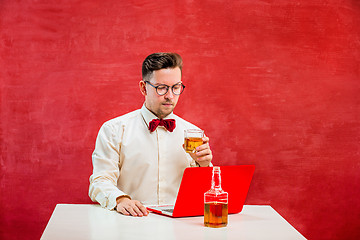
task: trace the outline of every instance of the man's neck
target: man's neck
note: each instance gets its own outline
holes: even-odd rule
[[[172,114],[172,111],[170,114],[162,116],[160,116],[155,113],[146,106],[146,103],[145,105],[146,109],[148,110],[158,118],[161,119],[163,119]]]

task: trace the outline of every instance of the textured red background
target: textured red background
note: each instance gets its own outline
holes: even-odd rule
[[[307,0],[301,1],[273,0],[222,1],[218,0],[198,1],[159,1],[127,0],[77,1],[55,0],[23,1],[1,0],[0,5],[0,119],[0,177],[0,239],[39,239],[57,203],[90,203],[88,196],[88,179],[92,171],[91,156],[97,132],[104,121],[141,107],[144,100],[138,89],[142,61],[148,54],[159,51],[176,51],[184,57],[183,80],[187,87],[181,98],[175,113],[203,128],[211,140],[215,165],[256,164],[256,170],[246,204],[269,204],[308,239],[360,239],[360,165],[360,2],[356,0]]]

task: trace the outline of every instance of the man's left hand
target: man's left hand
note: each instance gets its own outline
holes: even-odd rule
[[[190,155],[200,166],[201,167],[208,167],[210,163],[212,160],[212,152],[209,145],[209,138],[207,137],[203,137],[202,140],[203,140],[203,144],[197,147],[195,152],[194,153],[190,153]]]

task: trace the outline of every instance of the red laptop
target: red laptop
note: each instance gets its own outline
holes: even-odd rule
[[[211,188],[212,172],[212,167],[196,167],[192,168],[186,168],[184,172],[175,205],[167,205],[147,206],[147,210],[157,213],[173,217],[178,217],[199,216],[204,215],[204,193]],[[247,195],[252,178],[255,169],[255,165],[240,165],[236,166],[221,166],[221,183],[222,189],[228,193],[228,212],[229,214],[241,212]]]

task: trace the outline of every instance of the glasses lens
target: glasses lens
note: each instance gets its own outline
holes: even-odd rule
[[[180,95],[182,93],[183,89],[183,85],[180,83],[175,85],[172,87],[173,94],[174,93],[176,95]]]
[[[159,95],[163,95],[167,93],[168,89],[168,87],[166,86],[158,86],[157,88],[157,92]]]

